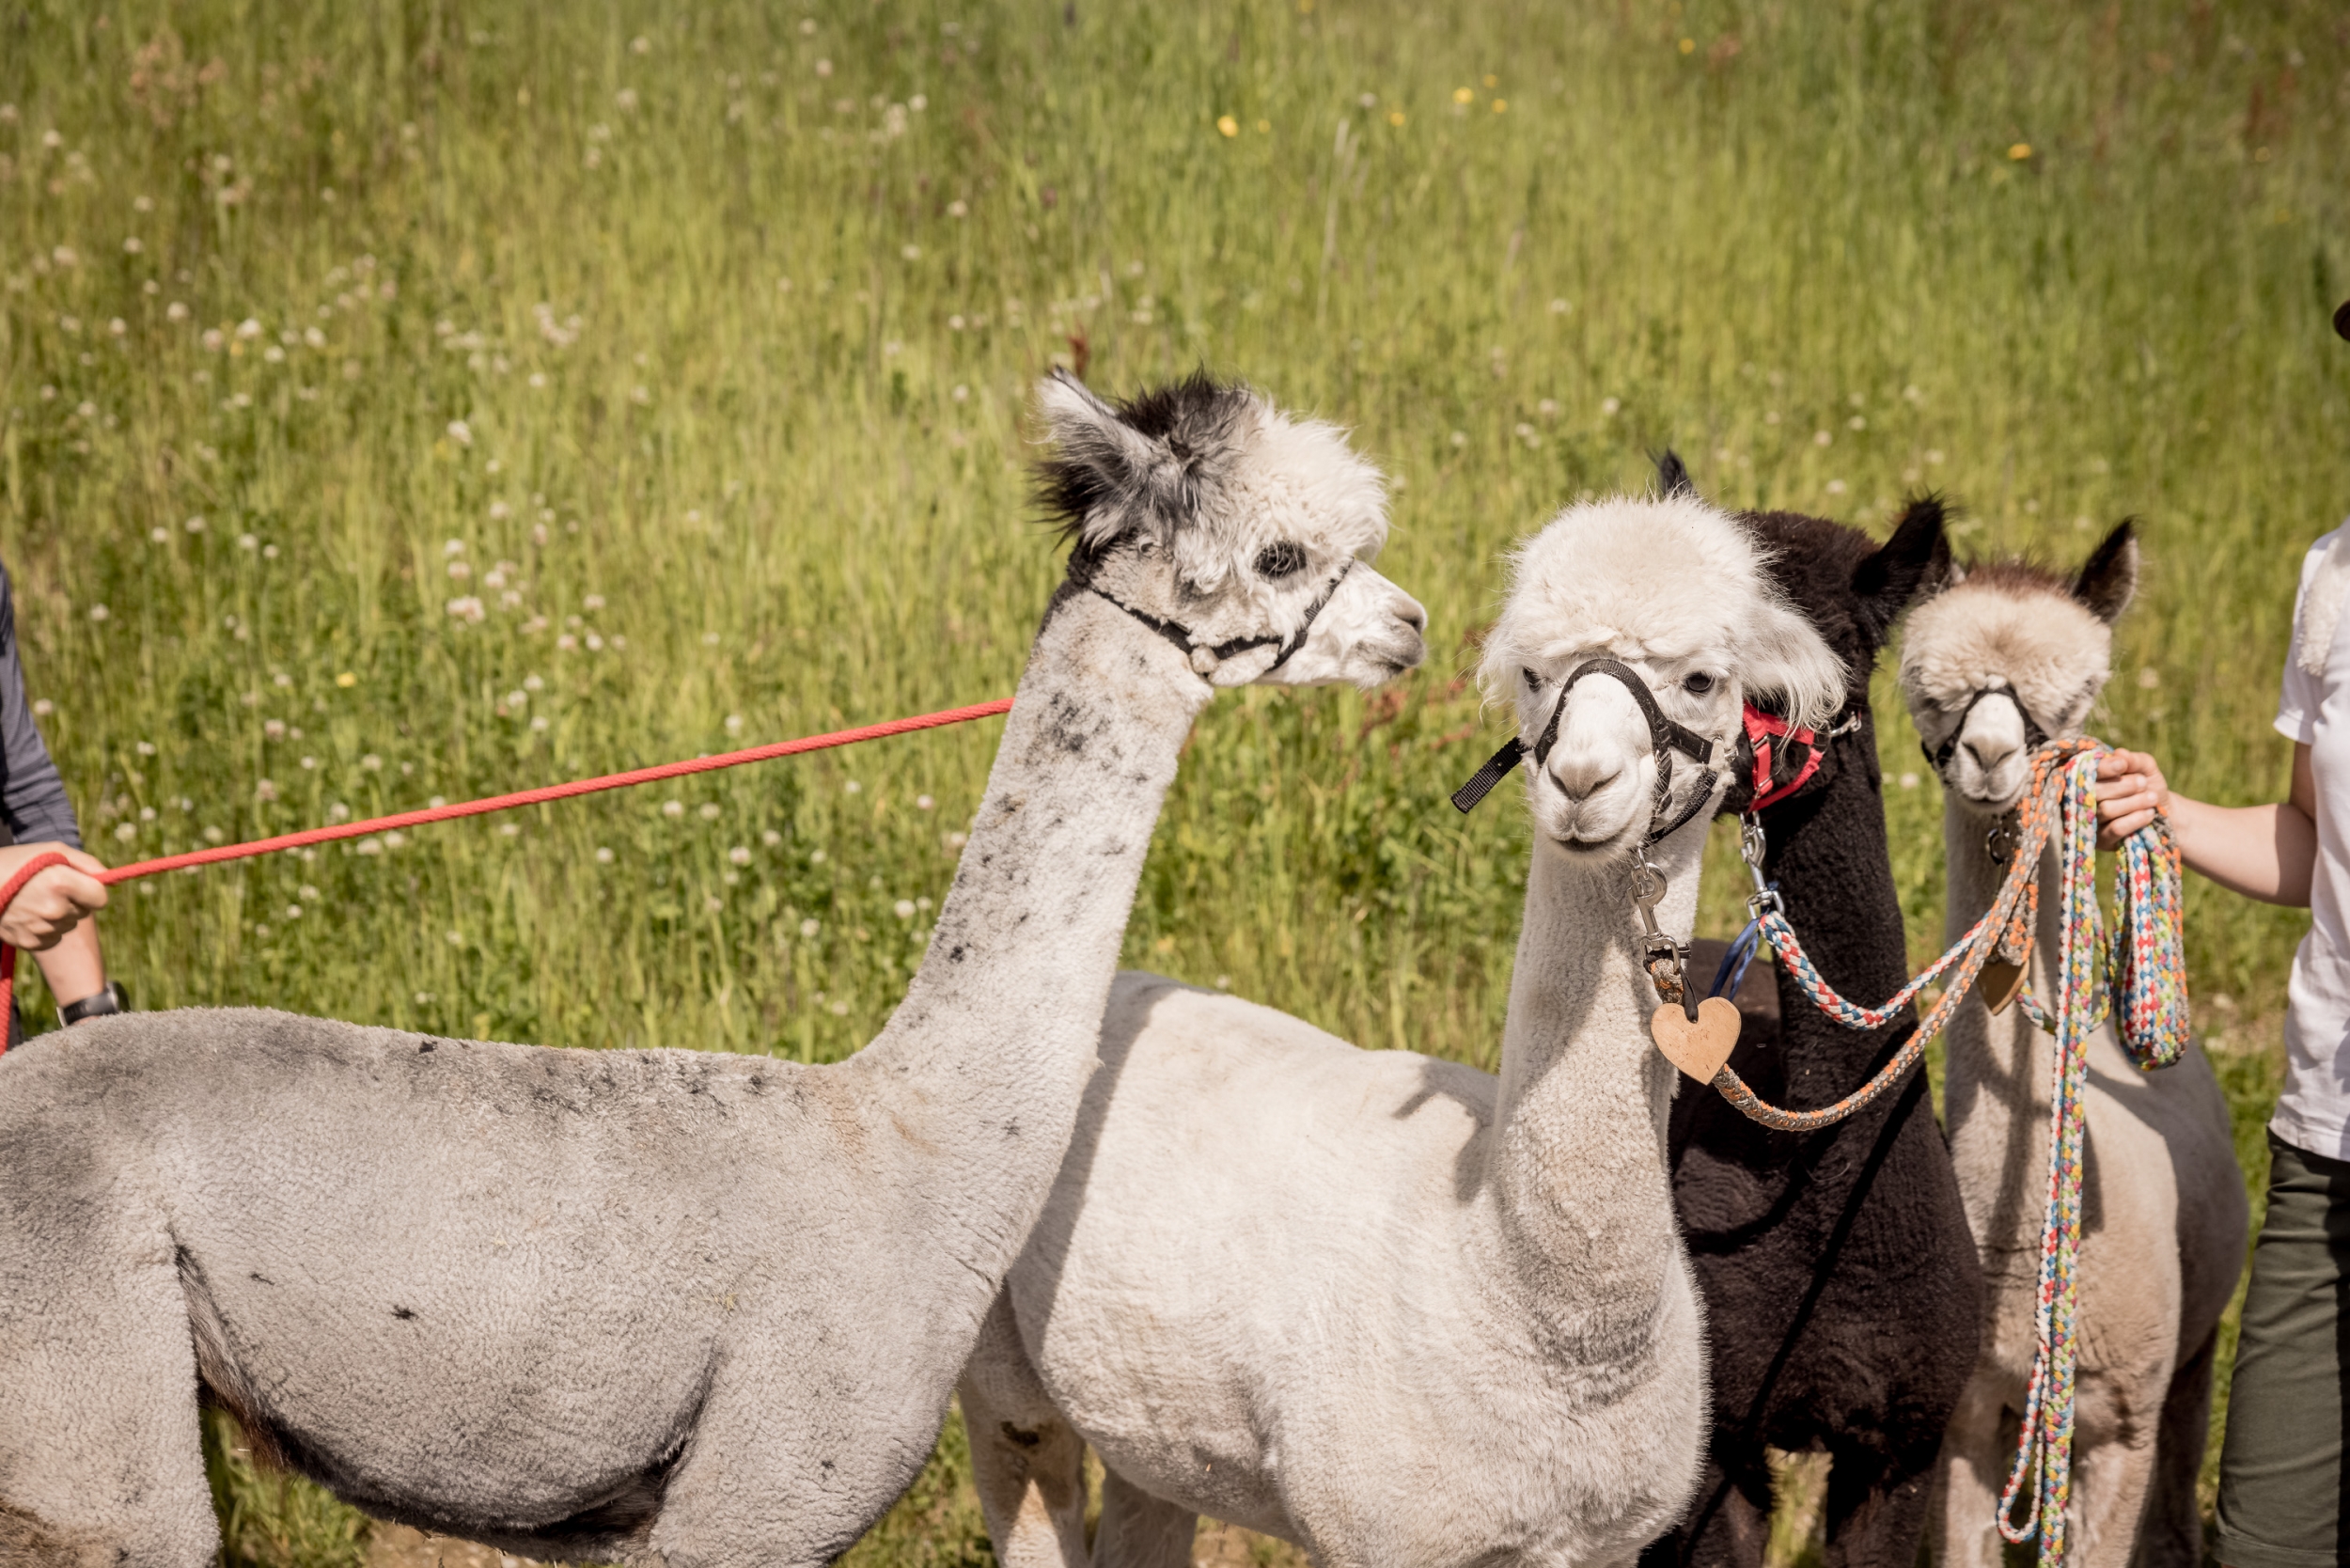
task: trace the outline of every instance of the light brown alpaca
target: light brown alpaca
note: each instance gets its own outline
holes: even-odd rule
[[[2079,1278],[2077,1396],[2070,1529],[2085,1568],[2193,1568],[2202,1556],[2195,1484],[2204,1450],[2216,1330],[2245,1257],[2248,1211],[2223,1098],[2200,1047],[2170,1069],[2148,1074],[2132,1063],[2109,1023],[2090,1039]],[[2078,736],[2110,672],[2110,628],[2135,591],[2138,548],[2127,523],[2115,529],[2071,581],[2014,560],[1953,571],[1946,588],[1910,612],[1900,669],[1904,697],[1945,788],[1948,934],[1954,939],[1987,909],[2005,873],[1997,832],[2026,791],[2033,745]],[[1961,1190],[1984,1268],[1986,1318],[1975,1374],[1946,1433],[1935,1556],[1944,1568],[1998,1568],[2001,1550],[1994,1516],[2012,1459],[2035,1346],[2035,1300],[2045,1194],[2054,1041],[2013,1005],[1994,1015],[1978,994],[1958,1010],[1947,1030],[1947,1127]],[[2054,1004],[2060,874],[2053,839],[2041,859],[2040,919],[2026,981],[2044,1003]]]

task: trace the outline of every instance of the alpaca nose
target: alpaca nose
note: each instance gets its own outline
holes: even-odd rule
[[[1562,793],[1571,801],[1578,803],[1588,800],[1603,792],[1622,775],[1621,760],[1603,753],[1589,751],[1567,752],[1561,747],[1562,754],[1552,759],[1548,771]]]
[[[1974,760],[1978,768],[1984,773],[1991,773],[2014,755],[2018,748],[2015,741],[2003,735],[1970,735],[1964,740],[1963,747]]]
[[[1424,609],[1417,601],[1405,597],[1397,612],[1398,618],[1417,635],[1424,635],[1427,624],[1427,615]]]

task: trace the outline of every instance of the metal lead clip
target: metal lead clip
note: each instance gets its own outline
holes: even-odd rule
[[[1778,889],[1766,884],[1763,868],[1766,840],[1764,831],[1756,814],[1749,812],[1742,815],[1740,840],[1741,856],[1749,874],[1754,889],[1747,902],[1750,918],[1759,921],[1766,912],[1783,914],[1783,902]]]
[[[1668,888],[1668,879],[1649,860],[1645,844],[1634,851],[1633,899],[1643,927],[1644,965],[1662,1002],[1679,1002],[1692,1024],[1698,1018],[1699,999],[1687,980],[1687,947],[1662,932],[1653,911]]]

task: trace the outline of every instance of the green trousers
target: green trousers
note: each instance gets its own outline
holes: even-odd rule
[[[2217,1504],[2217,1557],[2230,1568],[2328,1568],[2350,1563],[2350,1534],[2344,1533],[2344,1373],[2350,1367],[2350,1162],[2316,1155],[2280,1141],[2272,1135],[2267,1209],[2254,1253],[2230,1398]]]

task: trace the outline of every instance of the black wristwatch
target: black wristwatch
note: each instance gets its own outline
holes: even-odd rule
[[[61,1027],[69,1027],[92,1017],[123,1012],[129,1010],[128,996],[118,982],[110,982],[98,992],[78,1001],[61,1006],[59,1011]]]

